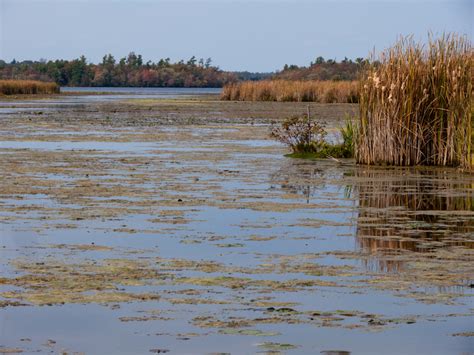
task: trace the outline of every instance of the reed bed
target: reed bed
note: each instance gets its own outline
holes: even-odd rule
[[[471,43],[466,37],[450,34],[436,39],[430,37],[427,45],[416,43],[411,37],[401,39],[392,47],[381,54],[379,61],[369,65],[359,85],[360,98],[359,105],[360,117],[359,132],[356,147],[356,159],[358,163],[369,164],[384,164],[402,166],[418,165],[459,166],[472,169],[472,129],[473,52]]]
[[[58,84],[51,82],[46,82],[27,80],[0,80],[0,94],[7,95],[35,94],[55,94],[61,92]]]
[[[231,84],[224,86],[221,96],[221,100],[246,101],[264,101],[293,102],[308,102],[331,103],[358,103],[358,83],[355,81],[303,81],[281,80],[264,80],[262,81],[247,81]]]

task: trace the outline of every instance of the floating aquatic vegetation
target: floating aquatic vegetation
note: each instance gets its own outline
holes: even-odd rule
[[[265,350],[272,351],[281,351],[292,350],[298,348],[298,345],[295,345],[287,343],[266,342],[258,344],[258,348],[259,347]]]
[[[235,329],[231,328],[229,329],[221,329],[218,333],[229,335],[239,335],[258,336],[262,336],[264,337],[281,335],[277,332],[267,332],[256,329]]]

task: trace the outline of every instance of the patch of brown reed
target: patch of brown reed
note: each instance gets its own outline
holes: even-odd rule
[[[472,167],[472,131],[473,109],[472,102],[474,58],[472,46],[469,38],[452,34],[448,34],[436,39],[430,36],[428,45],[417,43],[410,37],[401,39],[392,47],[382,53],[378,62],[373,62],[366,69],[364,78],[360,82],[360,119],[358,140],[356,146],[356,159],[358,163],[369,164],[383,164],[403,166],[418,165],[458,166],[466,168]]]
[[[45,82],[29,80],[0,80],[0,94],[7,95],[35,94],[55,94],[60,92],[60,88],[56,83],[50,82]]]
[[[281,80],[265,80],[261,81],[248,81],[225,85],[221,95],[221,100],[246,101],[272,101],[287,102],[291,101],[298,102],[342,103],[358,103],[358,85],[356,81],[303,81]]]

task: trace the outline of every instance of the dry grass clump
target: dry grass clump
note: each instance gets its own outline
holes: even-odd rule
[[[45,82],[29,80],[0,80],[0,94],[7,95],[33,94],[52,94],[59,93],[60,89],[58,84],[51,82]]]
[[[471,42],[465,37],[452,34],[436,39],[430,37],[428,45],[416,44],[411,37],[402,39],[392,47],[382,53],[379,62],[367,66],[365,78],[360,81],[360,132],[356,150],[356,161],[365,164],[384,164],[404,166],[417,165],[457,166],[472,167],[472,126],[473,54]]]
[[[358,85],[356,81],[303,81],[281,80],[265,80],[261,81],[248,81],[225,85],[221,95],[221,100],[246,101],[250,101],[309,102],[332,103],[358,103]]]

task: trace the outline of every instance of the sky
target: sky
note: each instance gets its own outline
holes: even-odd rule
[[[374,50],[378,52],[389,46],[400,36],[412,35],[418,40],[426,40],[428,33],[456,32],[466,35],[472,40],[474,21],[474,0],[434,0],[428,1],[406,0],[285,0],[124,0],[0,0],[0,59],[6,60],[72,59],[84,54],[90,62],[98,63],[107,52],[119,59],[132,51],[143,55],[144,61],[169,57],[173,61],[192,57],[212,58],[214,64],[225,70],[272,71],[280,69],[286,64],[307,65],[318,56],[334,59],[365,57]]]

